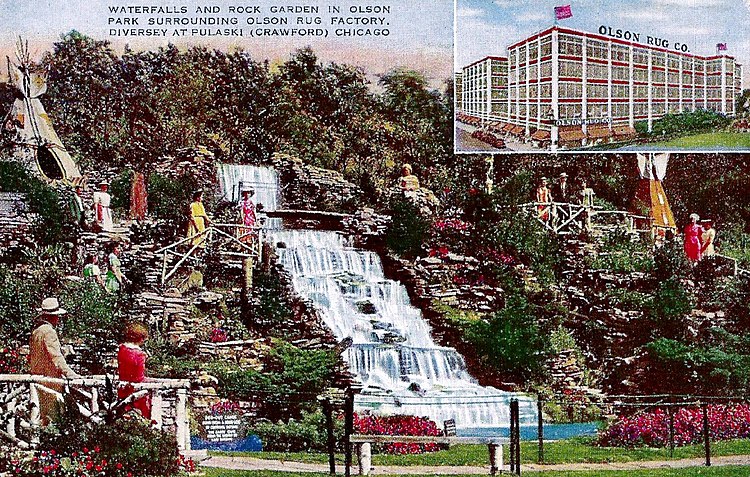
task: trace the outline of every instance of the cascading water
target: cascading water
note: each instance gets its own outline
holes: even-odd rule
[[[356,397],[355,408],[381,414],[402,414],[426,416],[440,423],[448,419],[455,419],[458,428],[505,427],[509,422],[509,404],[511,399],[518,399],[522,426],[536,423],[536,403],[525,396],[478,385],[468,372],[463,358],[455,349],[438,346],[431,337],[431,329],[419,310],[411,305],[405,288],[401,283],[385,278],[380,257],[375,253],[350,247],[339,233],[327,231],[281,230],[270,234],[271,243],[281,245],[276,249],[280,262],[291,275],[296,292],[313,302],[325,322],[339,341],[350,336],[354,343],[344,352],[344,358],[363,384],[362,393]],[[243,168],[227,171],[222,183],[227,191],[235,187],[230,181],[253,177],[265,179],[269,190],[279,182],[272,170],[242,170],[252,166],[233,166]],[[254,184],[256,191],[263,189]]]
[[[255,192],[253,200],[256,205],[262,204],[263,210],[270,211],[277,210],[279,191],[278,175],[274,169],[267,167],[222,164],[218,168],[218,175],[221,189],[225,199],[232,202],[239,202],[241,196],[240,192],[245,185],[253,188]]]

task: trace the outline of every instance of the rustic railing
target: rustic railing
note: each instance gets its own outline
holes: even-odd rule
[[[23,374],[0,374],[0,408],[6,412],[0,412],[0,436],[10,441],[22,449],[34,448],[39,442],[39,430],[42,425],[40,410],[40,391],[54,397],[61,404],[74,402],[82,416],[94,422],[101,422],[105,412],[116,412],[134,401],[147,395],[151,396],[151,419],[156,428],[172,432],[176,435],[178,449],[182,452],[190,450],[190,436],[188,406],[188,392],[191,384],[188,380],[166,379],[153,379],[140,383],[119,382],[119,387],[131,385],[135,392],[126,398],[108,402],[102,398],[107,384],[106,376],[95,376],[70,379],[49,378],[44,376]],[[62,386],[63,392],[55,390]]]
[[[205,249],[216,249],[221,256],[233,256],[241,259],[248,258],[259,260],[262,255],[263,237],[263,227],[248,227],[237,224],[215,224],[202,231],[157,250],[156,254],[163,254],[162,263],[161,283],[165,284],[179,269],[186,261],[198,265],[201,261],[198,256]],[[177,257],[178,261],[170,266],[169,257]],[[185,252],[185,246],[189,248]]]
[[[634,214],[626,211],[613,210],[604,210],[599,206],[587,206],[579,204],[556,202],[534,202],[520,205],[519,208],[535,218],[546,230],[559,235],[563,235],[595,230],[606,230],[614,227],[623,230],[628,233],[644,233],[657,234],[659,226],[653,225],[653,218]],[[647,228],[639,228],[640,223],[647,223],[651,225]]]

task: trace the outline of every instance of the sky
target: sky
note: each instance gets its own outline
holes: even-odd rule
[[[559,21],[559,25],[596,33],[601,25],[640,33],[642,40],[648,35],[688,45],[691,53],[706,56],[716,54],[716,43],[727,43],[728,49],[727,54],[736,58],[744,67],[744,88],[750,88],[750,0],[495,0],[456,0],[456,52],[454,66],[456,70],[486,56],[507,56],[506,47],[554,24],[554,6],[571,5],[573,17]]]
[[[453,42],[453,0],[424,1],[378,0],[372,3],[359,0],[286,0],[282,2],[271,0],[236,1],[228,0],[135,0],[130,2],[122,0],[0,0],[0,16],[3,20],[3,28],[0,34],[0,58],[10,54],[12,59],[16,39],[19,35],[28,40],[32,57],[39,58],[65,33],[74,30],[95,38],[109,40],[118,52],[127,44],[136,49],[155,49],[171,41],[180,46],[198,44],[228,50],[240,47],[250,52],[259,60],[284,61],[297,48],[311,45],[322,61],[334,61],[363,67],[372,79],[397,67],[405,67],[424,72],[433,86],[440,87],[443,81],[452,76]],[[246,34],[250,28],[244,23],[248,17],[259,17],[259,15],[229,15],[229,6],[261,6],[265,15],[271,5],[318,5],[323,13],[330,5],[339,6],[345,12],[352,6],[390,6],[392,13],[387,17],[389,36],[358,39],[319,39],[312,37],[279,37],[218,39],[206,37],[176,38],[109,37],[109,28],[154,28],[144,24],[148,15],[140,15],[139,27],[109,25],[109,6],[187,6],[189,13],[185,17],[195,16],[196,7],[217,6],[222,10],[217,16],[238,16]],[[329,21],[329,15],[325,12],[323,22]],[[291,22],[295,21],[296,15],[290,15]],[[7,77],[7,72],[2,71],[2,78]],[[340,27],[328,26],[329,30]]]

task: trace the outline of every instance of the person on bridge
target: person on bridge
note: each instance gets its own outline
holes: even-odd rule
[[[545,222],[549,221],[551,212],[551,208],[553,200],[551,192],[548,187],[548,182],[546,177],[542,177],[540,180],[540,184],[536,192],[536,198],[538,213],[538,217]]]
[[[684,234],[685,234],[684,241],[684,250],[689,260],[694,264],[700,260],[702,257],[701,249],[702,251],[701,238],[704,231],[698,223],[700,219],[697,214],[690,214],[690,223],[685,227]]]
[[[592,188],[588,187],[586,179],[581,179],[581,204],[586,208],[593,208],[594,204],[594,192]]]
[[[705,219],[701,221],[703,230],[704,230],[701,236],[701,240],[702,246],[701,250],[703,258],[715,256],[715,248],[714,244],[716,236],[716,231],[713,225],[713,220],[709,219]]]
[[[51,297],[44,299],[39,310],[40,315],[36,318],[35,326],[30,339],[29,364],[30,374],[53,378],[75,378],[81,377],[69,367],[63,354],[56,328],[59,323],[60,317],[66,315],[67,311],[61,307],[57,298]],[[47,426],[59,412],[59,406],[56,394],[38,388],[39,406],[40,416],[42,425]],[[63,384],[43,383],[45,387],[57,393],[61,393],[65,390]]]
[[[243,226],[238,229],[239,234],[238,235],[239,240],[248,244],[252,243],[255,235],[254,229],[257,221],[255,204],[252,199],[254,192],[253,188],[248,187],[242,189],[242,198],[239,205],[240,224]]]
[[[562,172],[559,177],[558,183],[557,183],[552,192],[553,195],[558,202],[566,203],[570,203],[573,195],[570,187],[567,180],[568,178],[568,173]]]
[[[190,215],[187,235],[188,239],[192,237],[191,244],[193,246],[197,246],[202,249],[205,249],[206,245],[206,238],[204,233],[208,225],[211,225],[212,222],[207,215],[202,201],[203,199],[203,190],[199,190],[193,193],[192,203],[190,205]]]
[[[132,322],[127,325],[124,334],[124,342],[120,344],[118,352],[118,374],[120,380],[130,383],[140,383],[146,381],[146,368],[147,354],[142,348],[148,337],[148,328],[141,323]],[[134,409],[139,411],[145,419],[151,419],[151,404],[150,395],[146,395],[125,406],[125,412]],[[128,384],[118,389],[118,398],[123,399],[135,393],[135,389],[132,384]]]

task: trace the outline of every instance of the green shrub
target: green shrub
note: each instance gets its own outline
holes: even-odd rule
[[[608,289],[607,294],[612,304],[622,309],[630,311],[643,311],[651,302],[651,298],[648,294],[624,288]]]
[[[261,270],[254,274],[253,279],[252,300],[253,304],[245,321],[247,327],[252,328],[266,324],[271,325],[290,322],[295,316],[290,306],[290,292],[280,276],[280,271],[276,269],[269,270]]]
[[[393,222],[387,233],[386,240],[386,244],[390,250],[399,255],[410,258],[416,257],[422,253],[422,247],[426,240],[429,232],[431,223],[428,219],[424,217],[417,206],[403,196],[399,196],[391,205]]]
[[[127,168],[114,178],[111,182],[110,189],[111,199],[111,208],[122,213],[128,214],[130,209],[130,199],[133,176],[133,171]]]
[[[674,279],[670,279],[661,283],[653,298],[647,307],[650,316],[660,321],[667,320],[677,320],[683,318],[692,310],[693,304],[692,298],[678,280]]]
[[[257,401],[259,397],[263,405],[259,412],[259,416],[274,420],[300,416],[302,411],[310,411],[318,408],[317,396],[331,385],[338,358],[331,350],[311,350],[299,348],[282,341],[275,341],[265,363],[263,372],[223,362],[208,363],[205,370],[219,379],[218,391],[221,397],[237,400]]]
[[[306,452],[311,451],[326,452],[327,434],[325,416],[320,412],[303,412],[299,419],[289,419],[286,423],[281,421],[274,423],[269,421],[257,423],[249,427],[248,433],[258,435],[263,443],[263,450],[275,452]],[[337,444],[340,448],[343,439],[344,429],[343,420],[334,418],[334,432]]]
[[[678,277],[685,277],[690,274],[692,269],[683,249],[682,245],[673,240],[668,240],[659,248],[654,252],[654,276],[660,281]]]
[[[68,190],[61,194],[58,189],[53,188],[37,177],[33,176],[20,164],[16,162],[0,161],[0,191],[25,193],[29,211],[35,214],[32,231],[34,240],[43,245],[54,244],[71,241],[75,234],[75,229],[72,223],[72,216],[68,206],[68,201],[73,191]]]
[[[7,346],[27,342],[31,332],[32,324],[37,313],[36,309],[39,305],[43,291],[38,283],[19,277],[17,273],[4,266],[0,266],[0,342],[2,346]]]
[[[84,343],[81,359],[88,371],[94,374],[101,374],[105,369],[109,355],[115,351],[126,322],[126,316],[123,310],[123,303],[119,295],[109,293],[96,283],[88,280],[81,282],[67,282],[59,292],[59,297],[68,314],[61,327],[61,335],[66,341]]]
[[[164,219],[176,224],[184,224],[187,220],[187,213],[193,192],[201,187],[195,178],[186,175],[177,180],[153,172],[148,178],[148,206],[150,215],[157,219]],[[210,198],[207,190],[204,194],[204,205]]]
[[[541,373],[546,353],[549,348],[549,337],[540,331],[535,311],[522,295],[515,294],[508,297],[505,307],[485,320],[479,320],[467,326],[465,330],[465,339],[475,346],[479,359],[486,365],[516,379],[528,379]]]
[[[92,423],[81,418],[66,416],[52,426],[47,427],[41,436],[40,450],[53,450],[58,454],[70,456],[74,454],[93,453],[96,458],[118,463],[135,477],[149,477],[153,476],[170,477],[180,474],[179,457],[176,439],[173,434],[153,428],[149,421],[136,417],[126,416],[111,423]]]
[[[697,131],[702,131],[722,128],[731,124],[731,120],[722,114],[706,110],[700,109],[699,110],[677,114],[668,114],[653,122],[651,135],[658,136],[676,134]]]

